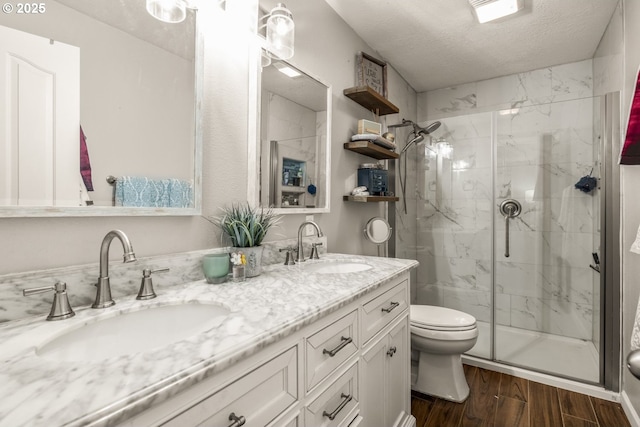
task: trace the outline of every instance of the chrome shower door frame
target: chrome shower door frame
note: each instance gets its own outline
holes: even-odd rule
[[[602,137],[600,142],[601,176],[600,186],[604,193],[600,200],[601,206],[600,224],[601,230],[601,255],[602,261],[600,279],[600,290],[601,294],[600,303],[601,320],[600,337],[600,378],[605,389],[617,392],[620,390],[621,376],[621,350],[620,342],[621,320],[621,267],[620,214],[621,210],[620,193],[620,168],[618,161],[621,146],[620,115],[620,92],[614,92],[601,96],[600,107],[602,130]]]

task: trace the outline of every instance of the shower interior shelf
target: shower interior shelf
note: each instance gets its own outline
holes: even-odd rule
[[[368,86],[357,86],[349,88],[343,90],[343,94],[357,103],[366,108],[370,111],[374,112],[377,116],[397,113],[399,112],[399,108],[374,90]]]

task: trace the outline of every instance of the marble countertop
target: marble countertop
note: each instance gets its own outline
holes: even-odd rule
[[[0,327],[0,360],[2,367],[0,374],[0,426],[44,426],[115,425],[176,394],[204,379],[219,372],[358,298],[417,266],[417,261],[352,255],[326,254],[321,260],[293,266],[276,264],[264,267],[261,275],[239,283],[228,282],[220,285],[209,285],[203,280],[171,286],[152,300],[138,302],[133,294],[129,299],[120,298],[115,306],[101,311],[87,307],[75,308],[76,316],[62,321],[47,322],[43,316],[4,323]],[[134,311],[146,306],[170,305],[183,302],[196,303],[215,303],[227,307],[231,312],[219,326],[200,334],[152,351],[115,357],[95,362],[63,362],[37,356],[36,349],[64,332],[103,317],[110,317],[117,313]],[[306,268],[314,262],[329,263],[341,260],[351,260],[372,265],[370,270],[344,274],[317,274]]]

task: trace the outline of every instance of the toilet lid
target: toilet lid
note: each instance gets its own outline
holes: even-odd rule
[[[410,323],[415,326],[430,329],[463,330],[475,326],[477,320],[472,316],[463,312],[443,307],[426,305],[410,305]]]

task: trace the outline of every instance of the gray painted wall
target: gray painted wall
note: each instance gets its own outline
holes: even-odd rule
[[[247,147],[248,129],[248,55],[250,42],[247,21],[256,14],[257,1],[228,2],[225,14],[207,14],[205,25],[205,68],[203,109],[203,216],[191,217],[23,218],[0,218],[0,274],[97,262],[101,239],[110,229],[119,228],[128,234],[139,257],[217,247],[221,246],[218,230],[205,218],[217,214],[220,207],[233,201],[244,201],[247,196]],[[333,86],[331,213],[314,216],[328,238],[328,248],[333,252],[376,255],[376,247],[362,239],[362,230],[369,218],[384,213],[384,205],[375,203],[363,204],[342,202],[342,195],[355,186],[357,165],[372,159],[345,150],[341,147],[356,130],[358,118],[372,119],[372,114],[344,96],[341,90],[354,85],[356,52],[364,51],[378,57],[351,28],[347,26],[324,1],[291,0],[286,3],[294,14],[296,25],[296,53],[292,61],[297,66],[322,79]],[[388,82],[389,99],[402,109],[400,114],[385,117],[390,125],[402,117],[415,118],[415,92],[389,65]],[[281,227],[269,236],[269,241],[296,236],[305,215],[287,215]],[[114,260],[122,257],[117,248],[111,253]]]

